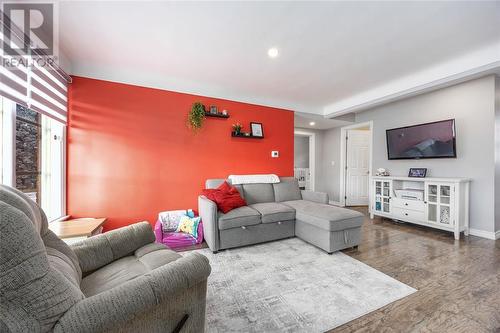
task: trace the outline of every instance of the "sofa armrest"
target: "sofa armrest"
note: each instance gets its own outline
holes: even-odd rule
[[[198,211],[202,221],[203,227],[203,231],[205,240],[212,251],[218,251],[219,247],[218,217],[218,209],[216,203],[210,200],[204,196],[198,196]]]
[[[329,202],[329,198],[327,193],[321,192],[309,191],[305,190],[301,190],[302,199],[305,200],[324,204],[328,204]]]
[[[129,255],[139,248],[155,241],[155,236],[149,222],[141,222],[117,229],[98,235],[86,239],[77,243],[70,245],[77,256],[83,273],[92,271],[123,257]]]
[[[185,311],[189,313],[188,309],[176,309],[180,303],[196,306],[205,306],[206,290],[206,282],[211,270],[208,259],[199,253],[191,253],[175,261],[154,270],[147,274],[127,282],[119,286],[84,299],[73,306],[59,319],[54,328],[54,332],[81,332],[134,331],[134,320],[139,321],[150,313],[156,313],[155,309],[162,307],[162,316],[177,316],[174,312]],[[205,299],[197,299],[188,291],[201,283],[205,285],[205,294],[196,295]],[[150,329],[155,331],[166,330],[167,327],[155,327],[163,322],[155,322],[154,317],[147,324]],[[175,325],[181,318],[177,318],[175,322],[171,319],[171,325]]]
[[[156,242],[161,243],[162,243],[163,237],[163,231],[162,224],[159,220],[155,223],[154,232],[156,240]]]

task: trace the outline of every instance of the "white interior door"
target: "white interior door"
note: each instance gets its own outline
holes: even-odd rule
[[[369,144],[370,131],[366,130],[347,130],[346,159],[346,206],[368,205],[369,201]]]

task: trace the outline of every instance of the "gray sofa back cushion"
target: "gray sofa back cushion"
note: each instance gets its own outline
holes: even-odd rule
[[[244,199],[245,199],[244,191],[242,185],[233,185],[238,191],[239,192],[241,197]]]
[[[232,183],[228,180],[224,179],[207,179],[205,185],[206,189],[214,189],[218,187],[225,181],[229,182],[227,183]],[[240,193],[241,197],[245,199],[242,185],[233,185],[238,191]]]
[[[272,184],[243,184],[244,197],[248,205],[258,203],[273,202],[275,201],[274,192]]]
[[[206,189],[214,189],[220,186],[225,180],[226,179],[207,179],[205,185]]]
[[[46,216],[40,208],[24,194],[11,188],[0,185],[0,269],[1,301],[2,322],[12,331],[38,331],[45,332],[50,331],[59,318],[74,305],[85,298],[79,287],[82,274],[75,254],[66,244],[55,236],[48,228]]]
[[[301,192],[299,187],[298,182],[295,178],[291,177],[280,177],[280,183],[272,184],[274,191],[274,195],[276,202],[279,202],[295,200],[302,200]]]

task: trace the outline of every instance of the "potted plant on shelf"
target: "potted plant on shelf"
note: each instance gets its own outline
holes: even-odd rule
[[[233,131],[234,134],[236,135],[240,135],[241,133],[241,131],[243,127],[240,123],[237,123],[232,125]]]
[[[205,118],[205,108],[203,104],[199,102],[195,102],[192,106],[191,110],[188,115],[188,125],[194,132],[202,128],[203,122]]]

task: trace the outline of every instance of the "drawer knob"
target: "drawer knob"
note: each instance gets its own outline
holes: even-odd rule
[[[283,223],[280,221],[276,224],[281,225]]]
[[[408,216],[408,213],[405,213],[405,216]]]
[[[246,226],[242,226],[240,227],[244,230],[248,228]]]
[[[408,203],[405,203],[405,206],[408,206]]]

